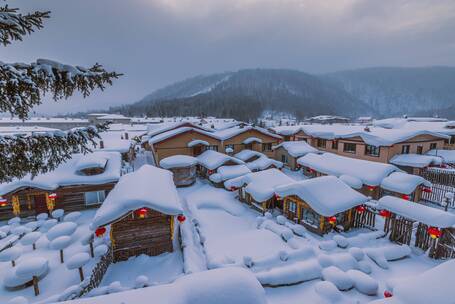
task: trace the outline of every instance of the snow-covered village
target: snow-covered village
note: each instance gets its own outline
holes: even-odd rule
[[[345,0],[333,2],[294,0],[184,0],[6,1],[0,4],[0,272],[0,304],[305,304],[455,304],[455,106],[453,34],[454,2]]]

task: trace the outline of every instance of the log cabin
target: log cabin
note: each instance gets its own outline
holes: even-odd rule
[[[332,176],[324,176],[306,180],[300,181],[285,185],[276,187],[275,190],[276,195],[283,199],[283,214],[289,219],[305,226],[308,230],[320,235],[326,234],[334,229],[346,231],[352,228],[354,220],[354,213],[357,212],[357,207],[361,206],[368,201],[367,197],[354,190],[336,177]]]
[[[403,172],[394,172],[387,177],[382,180],[381,185],[381,196],[389,195],[392,196],[399,197],[403,199],[415,202],[419,202],[421,199],[423,191],[431,191],[432,184],[426,180],[422,177],[415,175],[408,174]]]
[[[315,148],[311,146],[305,141],[288,141],[280,143],[279,145],[272,147],[275,152],[275,159],[282,162],[287,167],[292,170],[298,170],[301,166],[297,163],[297,159],[309,153],[321,153]]]
[[[195,157],[183,155],[176,155],[165,158],[160,161],[160,167],[168,170],[173,173],[174,184],[178,187],[184,187],[193,185],[195,183],[197,174],[196,173],[198,161]]]
[[[244,162],[234,157],[215,151],[211,150],[207,150],[197,157],[198,163],[198,173],[201,177],[205,177],[207,178],[214,174],[219,167],[224,166],[229,166],[244,165]]]
[[[123,261],[142,254],[153,256],[168,252],[172,252],[174,247],[178,245],[176,216],[179,216],[180,220],[184,220],[180,199],[173,181],[173,175],[170,171],[148,165],[144,165],[137,171],[124,175],[110,193],[103,204],[98,210],[90,226],[92,230],[109,227],[113,258],[114,262]]]
[[[99,207],[109,192],[116,184],[122,173],[122,163],[120,154],[116,152],[103,152],[99,151],[84,155],[75,153],[72,158],[58,166],[54,171],[39,175],[33,178],[29,175],[21,179],[16,179],[7,183],[0,184],[0,195],[7,201],[0,206],[0,219],[9,219],[16,216],[23,217],[33,217],[41,213],[48,213],[55,208],[62,209],[66,211],[73,211]]]

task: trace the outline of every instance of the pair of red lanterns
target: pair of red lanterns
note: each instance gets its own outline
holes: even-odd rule
[[[427,230],[427,232],[432,239],[437,239],[441,237],[442,233],[442,232],[439,228],[435,227],[429,227]]]
[[[1,197],[0,200],[0,207],[6,207],[8,204],[8,202],[6,198]]]

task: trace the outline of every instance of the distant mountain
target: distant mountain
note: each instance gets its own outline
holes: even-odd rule
[[[333,114],[354,117],[361,115],[374,115],[378,117],[388,116],[415,115],[455,117],[455,68],[450,67],[392,68],[371,68],[343,71],[321,75],[311,75],[300,71],[280,69],[252,69],[195,77],[170,85],[156,91],[134,104],[111,110],[129,115],[171,116],[180,115],[210,115],[222,117],[231,117],[242,120],[253,120],[261,116],[264,111],[286,112],[295,115],[298,119],[321,114]]]
[[[336,85],[316,76],[293,70],[273,69],[251,69],[205,76],[199,76],[179,82],[156,91],[135,104],[123,107],[119,110],[130,115],[140,114],[169,116],[178,115],[209,115],[231,117],[243,120],[254,120],[267,110],[292,113],[299,118],[322,114],[336,114],[350,116],[354,116],[359,114],[372,113],[372,109]]]
[[[365,103],[377,111],[379,115],[386,116],[390,116],[407,114],[412,115],[418,114],[427,115],[431,115],[440,113],[442,109],[448,108],[455,105],[455,67],[437,67],[405,68],[385,67],[383,68],[370,68],[344,71],[323,75],[322,78],[331,82],[340,88],[345,90],[354,97]]]

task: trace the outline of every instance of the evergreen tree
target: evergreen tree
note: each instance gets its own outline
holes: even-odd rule
[[[112,81],[122,75],[114,72],[108,72],[98,63],[88,68],[63,64],[49,60],[39,59],[31,64],[17,63],[5,63],[0,60],[0,111],[5,112],[25,120],[34,107],[42,103],[42,98],[47,92],[56,101],[69,98],[76,91],[81,92],[85,98],[96,89],[104,90],[107,85],[112,85]],[[68,131],[49,132],[29,135],[0,136],[0,182],[10,181],[14,178],[21,178],[30,172],[33,176],[53,170],[62,162],[71,158],[72,153],[86,153],[96,144],[94,140],[99,137],[98,133],[107,130],[108,126],[104,124],[85,128],[79,128]],[[22,41],[24,37],[43,27],[44,20],[50,17],[50,11],[42,12],[38,11],[22,15],[17,8],[11,8],[7,5],[2,5],[0,9],[0,42],[4,47],[16,41]]]

